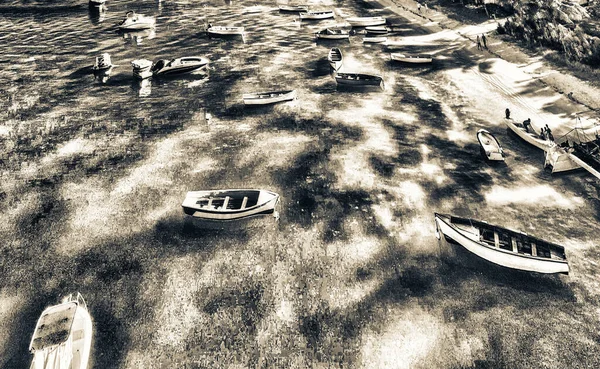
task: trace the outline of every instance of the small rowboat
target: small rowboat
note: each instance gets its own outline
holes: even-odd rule
[[[391,56],[391,60],[405,63],[414,64],[428,64],[433,62],[433,57],[430,55],[421,54],[423,55],[412,55],[397,53],[393,53],[389,55]]]
[[[288,90],[286,91],[275,91],[246,94],[243,95],[243,101],[245,105],[266,105],[280,102],[293,100],[297,98],[296,90]]]
[[[360,73],[337,73],[335,76],[336,84],[343,86],[378,86],[382,89],[384,89],[384,83],[383,78],[379,75]]]
[[[236,220],[255,216],[275,213],[275,207],[279,199],[279,195],[270,191],[265,190],[245,189],[230,189],[224,190],[192,191],[188,192],[182,204],[185,214],[206,220],[223,221]]]
[[[94,71],[104,71],[109,69],[113,67],[111,60],[110,54],[106,53],[104,53],[100,55],[102,56],[96,57],[96,59],[93,68]]]
[[[389,31],[389,29],[387,27],[383,26],[369,26],[365,28],[367,34],[376,35],[386,35]]]
[[[486,222],[444,214],[435,213],[436,237],[440,240],[444,240],[450,244],[459,245],[474,254],[497,265],[518,270],[541,273],[557,273],[568,274],[569,268],[566,257],[564,247],[529,235],[525,233],[497,226],[491,225]]]
[[[220,36],[224,36],[243,35],[244,33],[244,27],[236,27],[230,26],[232,27],[222,26],[209,26],[206,31],[210,35]]]
[[[326,11],[313,11],[303,12],[299,14],[300,19],[303,20],[319,20],[331,18],[334,18],[334,13],[331,9]]]
[[[480,144],[482,152],[483,152],[488,160],[493,161],[504,161],[504,153],[502,148],[500,144],[494,135],[488,131],[484,129],[480,129],[477,133],[477,138]]]
[[[357,17],[347,18],[346,21],[353,27],[362,27],[371,26],[384,25],[386,22],[386,18],[378,16],[374,17]]]
[[[348,31],[341,29],[332,28],[329,28],[325,29],[315,33],[315,37],[318,39],[339,40],[340,39],[348,39],[350,35]]]
[[[294,5],[279,5],[279,10],[282,12],[298,12],[296,13],[304,12],[308,12],[308,6],[302,5],[292,6]]]
[[[152,73],[151,68],[153,64],[152,61],[145,59],[136,59],[131,62],[131,64],[133,68],[133,73],[134,77],[141,79],[143,79],[148,78],[152,76]]]
[[[156,21],[154,17],[150,16],[145,16],[140,14],[136,14],[133,10],[126,13],[126,17],[118,26],[120,30],[127,31],[133,31],[138,30],[149,29],[155,27]]]
[[[78,293],[76,297],[68,296],[60,304],[49,307],[44,310],[37,322],[29,348],[33,355],[32,368],[55,369],[74,368],[87,369],[90,355],[93,331],[92,320],[83,297]]]
[[[153,65],[151,69],[154,76],[161,76],[168,75],[185,73],[193,71],[207,66],[209,62],[208,58],[200,57],[182,57],[184,58],[173,59],[170,61],[164,60],[160,60]]]
[[[363,43],[383,43],[387,42],[387,37],[383,36],[378,36],[380,37],[364,37],[363,39]]]
[[[328,56],[328,61],[332,69],[335,71],[339,70],[342,65],[343,59],[343,55],[340,49],[335,47],[329,51]]]

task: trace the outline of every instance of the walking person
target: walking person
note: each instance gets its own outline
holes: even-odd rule
[[[509,108],[506,108],[505,113],[506,119],[510,119],[510,112]]]
[[[482,34],[482,35],[481,39],[483,43],[483,47],[487,50],[488,49],[487,44],[487,40],[485,34]]]
[[[547,136],[550,141],[554,141],[554,136],[553,138],[552,132],[546,123],[545,128],[546,128],[546,132]]]
[[[481,44],[481,40],[479,35],[477,35],[477,41],[476,39],[477,45],[477,49],[480,50],[482,49]]]

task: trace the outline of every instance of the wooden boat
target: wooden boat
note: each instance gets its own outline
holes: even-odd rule
[[[387,37],[383,36],[379,36],[375,37],[364,37],[363,39],[363,43],[383,43],[387,42]]]
[[[325,29],[315,33],[315,37],[318,39],[339,40],[340,39],[348,39],[350,35],[348,31],[342,29],[332,28],[327,28]]]
[[[93,331],[92,321],[83,297],[78,293],[75,298],[71,295],[65,298],[60,304],[46,308],[37,322],[29,348],[34,357],[30,369],[87,369],[91,347]]]
[[[337,73],[335,76],[336,84],[344,86],[378,86],[384,90],[384,83],[383,78],[379,75],[360,73]]]
[[[154,63],[151,69],[153,73],[153,75],[158,76],[186,73],[193,71],[207,66],[209,62],[208,58],[200,57],[185,57],[181,58],[173,59],[171,61],[163,60],[159,60],[158,62]]]
[[[136,59],[131,62],[131,64],[133,68],[133,73],[134,77],[141,79],[143,79],[148,78],[152,76],[152,72],[151,69],[153,64],[152,61],[145,59]]]
[[[266,105],[280,102],[293,100],[297,98],[296,90],[288,90],[286,91],[275,91],[246,94],[243,95],[243,101],[245,105]]]
[[[389,29],[387,27],[383,26],[369,26],[365,28],[367,34],[376,35],[386,35],[389,31]]]
[[[362,27],[371,26],[384,25],[386,22],[386,18],[378,16],[374,17],[357,17],[347,18],[346,21],[353,27]]]
[[[414,64],[429,64],[433,62],[433,56],[425,54],[417,55],[413,55],[397,53],[391,53],[390,55],[392,61],[396,61],[405,63]]]
[[[299,16],[301,20],[319,20],[331,18],[334,18],[334,12],[331,10],[328,10],[324,11],[311,11],[299,13]]]
[[[435,213],[436,237],[451,244],[459,245],[474,254],[497,265],[518,270],[541,273],[559,273],[568,274],[569,268],[565,254],[564,247],[529,235],[525,233],[497,226],[491,225],[486,222],[444,214]]]
[[[191,191],[187,193],[182,205],[185,214],[206,220],[226,221],[231,220],[236,220],[255,216],[275,213],[275,207],[279,199],[279,195],[270,191],[253,189],[230,189],[226,190]]]
[[[106,53],[102,53],[98,58],[97,56],[93,68],[94,71],[98,71],[107,70],[113,67],[111,60],[110,54]]]
[[[522,123],[515,122],[512,118],[509,118],[504,120],[504,121],[508,128],[512,131],[518,136],[527,142],[543,150],[546,150],[555,144],[551,140],[546,140],[537,134],[531,128],[530,132],[527,132]]]
[[[304,5],[279,5],[279,10],[282,12],[298,12],[296,13],[304,12],[308,12],[308,6]]]
[[[220,36],[226,36],[243,35],[244,33],[244,27],[224,26],[209,26],[206,31],[209,35]]]
[[[328,61],[332,69],[336,71],[339,70],[342,65],[343,61],[343,55],[340,49],[335,47],[329,51],[328,56]]]
[[[477,133],[477,138],[480,144],[482,151],[485,155],[488,160],[493,161],[504,161],[504,153],[502,148],[500,144],[494,135],[488,131],[484,129],[480,129]]]
[[[134,30],[132,31],[147,29],[155,27],[156,21],[154,17],[150,16],[145,16],[140,14],[136,14],[133,10],[126,13],[126,18],[119,24],[118,28],[123,31]]]

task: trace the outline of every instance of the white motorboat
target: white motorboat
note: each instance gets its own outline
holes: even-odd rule
[[[342,29],[334,28],[326,28],[326,29],[319,31],[314,34],[317,39],[336,40],[345,39],[349,39],[350,35],[348,31]]]
[[[143,79],[148,78],[152,76],[152,72],[151,69],[153,64],[152,61],[145,59],[136,59],[131,62],[131,64],[133,68],[133,73],[134,77],[136,77],[140,79]]]
[[[227,36],[244,35],[244,27],[226,26],[209,26],[206,31],[209,35],[220,36]]]
[[[245,94],[243,96],[243,101],[245,105],[267,105],[276,103],[281,102],[293,100],[297,98],[296,90],[286,90],[284,91],[274,91],[264,92]]]
[[[388,34],[389,30],[386,26],[369,26],[365,28],[367,34],[376,35],[384,35]]]
[[[331,18],[334,18],[335,16],[334,12],[331,10],[327,10],[325,11],[311,11],[299,13],[299,16],[301,20],[319,20]]]
[[[516,134],[521,138],[527,142],[543,150],[547,150],[549,148],[554,145],[554,141],[546,140],[536,133],[534,132],[533,127],[530,131],[526,130],[522,123],[518,123],[511,118],[509,118],[504,120],[504,121],[508,128]]]
[[[127,31],[133,31],[154,28],[156,23],[156,19],[152,16],[145,16],[140,14],[136,14],[133,10],[126,13],[126,17],[118,26],[120,30]]]
[[[90,355],[93,331],[92,320],[83,297],[78,293],[75,298],[71,295],[65,298],[60,304],[46,308],[37,322],[29,348],[34,357],[30,369],[87,369]]]
[[[346,21],[353,27],[360,27],[375,26],[382,25],[386,24],[386,18],[378,16],[374,17],[355,17],[347,18]]]
[[[110,54],[106,53],[104,53],[97,57],[96,56],[95,63],[92,70],[97,71],[107,70],[113,67],[113,65],[111,59]]]
[[[335,71],[339,70],[342,65],[343,61],[343,55],[340,49],[336,47],[334,47],[329,51],[328,56],[328,61],[330,65],[331,68]]]
[[[477,138],[480,144],[482,151],[485,155],[488,160],[493,161],[504,161],[504,153],[502,148],[500,144],[494,135],[488,131],[484,129],[480,129],[477,133]]]
[[[181,58],[173,59],[170,61],[164,60],[160,60],[153,64],[152,68],[151,68],[153,75],[158,76],[187,73],[207,66],[209,62],[209,59],[202,57],[183,57]]]
[[[531,272],[544,273],[557,273],[568,274],[569,267],[565,253],[564,247],[529,235],[525,233],[489,224],[486,222],[444,214],[435,213],[436,237],[441,241],[454,245],[460,245],[470,252],[490,262],[504,267]]]
[[[396,61],[404,63],[413,64],[429,64],[433,62],[433,56],[425,54],[415,55],[406,54],[398,53],[391,53],[390,55],[392,61]]]
[[[364,37],[363,39],[363,43],[386,43],[387,41],[387,37],[383,36],[378,36],[374,37]]]
[[[359,73],[337,73],[335,76],[336,83],[339,85],[344,86],[358,87],[363,86],[378,86],[382,89],[385,89],[384,82],[382,76],[373,74]]]
[[[182,204],[185,214],[205,220],[214,221],[221,221],[236,220],[256,216],[270,214],[275,214],[275,208],[279,199],[279,195],[271,191],[254,189],[228,189],[225,190],[192,191],[188,192]]]
[[[279,10],[282,12],[294,12],[299,13],[304,12],[308,12],[308,6],[304,5],[279,5]]]

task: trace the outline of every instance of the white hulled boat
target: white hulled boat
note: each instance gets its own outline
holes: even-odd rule
[[[329,51],[328,56],[328,61],[332,69],[335,71],[339,70],[342,65],[343,61],[343,55],[340,49],[335,47]]]
[[[378,86],[382,89],[384,89],[384,83],[383,79],[380,75],[361,73],[343,73],[336,73],[335,78],[337,84],[343,86],[359,87],[360,86]]]
[[[336,40],[345,39],[349,39],[350,35],[348,31],[342,29],[334,28],[327,28],[325,29],[315,33],[315,37],[318,39]]]
[[[152,76],[152,73],[151,68],[153,64],[152,61],[145,59],[136,59],[131,62],[134,77],[136,77],[140,79],[143,79],[148,78]]]
[[[298,12],[296,13],[304,12],[308,12],[308,6],[304,5],[279,5],[279,10],[282,12]]]
[[[559,273],[568,274],[569,268],[565,254],[564,247],[529,235],[525,233],[489,224],[486,222],[444,214],[435,213],[436,237],[451,244],[459,245],[474,254],[486,260],[498,265],[509,268],[538,273]]]
[[[185,214],[205,220],[219,221],[236,220],[256,216],[270,214],[275,214],[275,207],[279,199],[279,195],[271,191],[254,189],[229,189],[225,190],[194,191],[188,192],[182,204]]]
[[[159,76],[165,75],[180,74],[190,72],[207,66],[209,62],[209,59],[202,57],[181,57],[183,58],[172,59],[171,61],[163,60],[159,60],[158,62],[154,63],[151,69],[154,75]]]
[[[327,10],[325,11],[313,11],[303,12],[299,14],[300,19],[303,20],[321,20],[323,19],[334,18],[334,12],[331,10]]]
[[[30,369],[87,369],[90,354],[93,330],[92,321],[83,297],[78,293],[75,298],[71,295],[65,298],[62,303],[45,309],[37,322],[29,348],[34,356]]]
[[[267,105],[276,103],[281,102],[293,100],[297,98],[296,90],[287,90],[283,91],[275,91],[252,93],[243,95],[243,101],[245,105]]]
[[[107,70],[113,67],[113,65],[111,59],[110,54],[106,53],[102,53],[99,57],[96,57],[94,67],[93,65],[93,70],[96,71],[100,71]]]
[[[480,144],[481,148],[485,154],[486,158],[491,161],[504,161],[504,153],[502,148],[500,144],[494,135],[488,131],[484,129],[480,129],[477,133],[477,138]]]
[[[218,36],[227,36],[244,35],[244,27],[228,26],[211,26],[206,29],[208,34]]]
[[[433,56],[425,54],[416,55],[397,53],[390,53],[391,60],[411,64],[429,64],[433,62]]]
[[[145,16],[140,14],[136,14],[133,10],[126,13],[126,17],[118,26],[120,30],[127,31],[143,30],[155,27],[156,21],[153,16]]]
[[[346,21],[353,27],[362,27],[373,26],[384,25],[386,22],[386,18],[378,16],[374,17],[355,17],[347,18]]]

